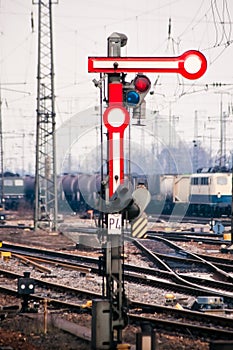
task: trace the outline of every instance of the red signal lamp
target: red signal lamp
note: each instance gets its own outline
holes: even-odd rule
[[[136,90],[140,92],[146,92],[150,89],[151,83],[148,77],[144,75],[137,75],[134,81],[134,85]]]

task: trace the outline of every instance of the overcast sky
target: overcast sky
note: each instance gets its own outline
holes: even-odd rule
[[[120,0],[116,1],[108,0],[59,0],[58,4],[53,5],[55,82],[57,125],[60,126],[75,114],[92,106],[99,101],[98,91],[91,82],[93,78],[98,78],[98,74],[90,74],[87,70],[87,56],[107,56],[107,37],[116,31],[126,34],[128,38],[127,47],[121,50],[124,56],[177,56],[190,49],[200,50],[208,59],[208,68],[204,76],[196,81],[191,81],[174,75],[149,75],[152,83],[157,82],[153,95],[148,95],[147,104],[150,109],[159,111],[161,115],[168,115],[170,103],[172,115],[179,117],[177,128],[188,143],[192,142],[194,135],[194,115],[196,110],[199,119],[198,136],[209,136],[211,128],[216,128],[216,139],[219,132],[217,128],[220,110],[220,102],[222,98],[223,112],[231,112],[233,85],[232,59],[233,55],[233,0]],[[36,110],[37,41],[38,37],[37,24],[38,6],[32,4],[32,0],[0,0],[0,73],[3,129],[5,137],[5,155],[7,167],[24,165],[27,170],[29,164],[34,162],[33,152],[35,141],[33,134],[35,130]],[[228,131],[232,128],[232,113],[230,113]],[[214,83],[226,84],[220,88],[211,86]],[[171,19],[170,36],[168,32],[170,18]]]

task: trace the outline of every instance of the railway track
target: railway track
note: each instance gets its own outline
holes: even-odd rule
[[[198,312],[187,310],[178,310],[171,307],[142,302],[133,300],[129,305],[129,310],[128,315],[130,323],[135,324],[148,321],[158,331],[187,335],[188,334],[198,338],[201,336],[205,339],[220,339],[229,340],[233,339],[233,319],[226,317],[205,314]],[[100,297],[102,293],[95,293],[90,290],[83,290],[46,281],[47,275],[45,278],[46,272],[43,279],[36,279],[36,284],[43,292],[43,294],[37,293],[31,297],[38,301],[49,299],[49,305],[53,308],[63,308],[77,312],[83,312],[85,311],[81,306],[86,300]],[[42,249],[36,249],[38,256],[40,253],[45,257],[30,257],[27,254],[27,258],[39,264],[46,264],[46,268],[52,263],[58,266],[61,264],[62,268],[71,269],[76,268],[76,271],[90,273],[98,273],[98,259],[81,256],[75,256],[71,254],[56,252],[49,251]],[[158,281],[159,273],[164,275],[168,272],[154,269],[137,268],[132,265],[125,264],[125,278],[128,283],[134,283],[163,288],[170,291],[171,289],[183,291],[184,286],[180,286],[176,283],[171,283],[171,273],[168,281]],[[1,292],[8,293],[17,296],[17,292],[16,288],[9,288],[9,286],[1,286]],[[200,295],[200,291],[196,287],[196,291],[187,286],[186,291],[192,294]],[[16,284],[17,275],[10,271],[12,281]],[[17,251],[15,244],[14,249],[19,255],[19,249],[26,251],[27,249],[20,246]],[[64,262],[64,258],[69,261],[72,257],[73,263]],[[33,254],[33,248],[31,247],[28,254]],[[5,271],[0,271],[1,277]],[[2,251],[6,248],[3,243]],[[48,256],[51,252],[50,261]],[[53,290],[56,292],[53,296]],[[46,291],[45,290],[49,291],[49,295]]]
[[[134,275],[132,275],[128,272],[134,272],[142,275],[138,277],[140,280],[144,277],[149,280],[149,276],[154,277],[164,278],[168,280],[173,280],[173,274],[168,271],[168,272],[152,268],[141,267],[129,264],[124,264],[124,268],[125,276],[126,280],[137,280],[137,277]],[[30,257],[30,260],[26,259],[26,262],[32,264],[35,268],[43,271],[44,268],[37,264],[37,262],[40,263],[51,264],[52,266],[61,267],[68,269],[76,270],[83,273],[90,273],[90,272],[98,274],[99,272],[99,266],[94,267],[94,266],[90,267],[89,265],[71,264],[65,263],[62,261],[54,260],[47,258],[46,259]],[[217,281],[218,288],[229,292],[233,292],[233,287],[231,283]],[[184,278],[193,283],[201,285],[203,282],[203,278],[201,278],[184,275]],[[206,285],[210,288],[216,288],[216,281],[206,280]],[[22,259],[23,258],[17,254],[13,256],[17,256]]]
[[[201,257],[199,257],[195,254],[188,252],[173,244],[172,245],[173,250],[178,251],[178,252],[182,251],[182,255],[185,255],[186,258],[182,257],[182,261],[183,265],[187,266],[187,260],[189,255],[195,258],[195,264],[197,261],[200,266],[204,267],[206,272],[213,274],[212,278],[195,277],[178,273],[176,271],[184,267],[177,264],[177,259],[180,265],[180,257],[175,258],[176,263],[174,268],[174,256],[172,259],[172,264],[173,268],[171,268],[171,261],[170,256],[165,254],[161,255],[155,253],[149,249],[143,244],[137,240],[135,240],[134,243],[150,260],[153,263],[161,267],[159,268],[171,273],[171,280],[176,282],[177,286],[191,287],[190,292],[194,293],[197,292],[200,296],[200,292],[205,293],[215,293],[215,295],[223,296],[225,300],[228,300],[230,306],[232,307],[232,299],[233,287],[232,283],[233,279],[230,274],[220,269],[214,265],[210,262],[205,260]],[[158,237],[158,240],[171,246],[171,242]],[[194,260],[188,261],[190,265],[194,264]],[[200,267],[196,268],[200,276]],[[226,289],[230,293],[226,295]],[[147,245],[151,244],[147,240]]]
[[[138,284],[140,284],[186,294],[193,296],[198,296],[201,294],[207,296],[212,296],[216,295],[223,296],[230,307],[233,305],[233,283],[227,282],[228,274],[223,272],[217,268],[217,271],[212,264],[207,264],[217,275],[220,280],[201,277],[195,277],[177,273],[177,263],[175,266],[175,271],[158,256],[145,247],[142,243],[136,241],[134,242],[153,264],[155,263],[159,268],[147,268],[128,264],[124,264],[124,277],[126,281]],[[12,245],[7,243],[3,243],[2,250],[6,249],[18,255],[22,255],[27,257],[34,261],[39,261],[57,266],[61,266],[82,271],[83,270],[89,271],[95,274],[99,274],[99,259],[96,258],[52,251],[48,250],[29,247],[24,247],[20,245]],[[186,270],[187,268],[187,258],[183,256],[179,260],[179,264],[186,264]],[[171,255],[162,255],[162,259],[165,256],[169,262],[170,256]],[[194,260],[191,260],[190,265],[194,264]],[[194,271],[199,271],[198,265]],[[202,259],[200,263],[205,264]]]
[[[194,253],[187,249],[182,248],[178,245],[163,237],[159,236],[153,235],[150,240],[139,241],[137,240],[134,241],[136,245],[146,253],[150,259],[157,260],[150,253],[152,248],[156,254],[156,256],[164,260],[177,261],[183,260],[187,261],[192,264],[198,264],[200,269],[201,264],[210,271],[215,273],[219,275],[222,280],[226,280],[232,283],[233,282],[233,278],[230,274],[230,272],[233,272],[233,261],[229,259],[214,257],[202,254],[198,254]],[[166,252],[168,254],[161,254],[160,251]],[[149,245],[150,249],[146,249]]]
[[[193,241],[194,242],[201,242],[207,244],[216,246],[216,249],[221,247],[224,244],[230,243],[231,242],[223,239],[223,235],[220,235],[209,233],[196,232],[194,233],[186,231],[179,232],[175,231],[168,232],[160,231],[157,232],[149,230],[147,232],[147,238],[152,240],[154,236],[160,236],[170,240],[170,241],[187,242]]]
[[[230,226],[231,224],[230,218],[226,217],[216,217],[210,218],[212,217],[192,216],[186,216],[186,215],[182,217],[177,215],[166,215],[162,214],[158,216],[149,215],[149,221],[152,222],[166,221],[167,222],[177,222],[186,223],[197,224],[201,224],[205,225],[210,223],[211,219],[215,222],[221,222],[223,226]]]
[[[201,338],[200,336],[210,340],[219,339],[233,339],[233,319],[191,311],[185,310],[179,310],[171,307],[141,303],[139,302],[131,302],[129,309],[128,316],[130,324],[138,325],[147,321],[158,331],[169,332],[175,332],[186,336],[192,334],[193,337]],[[81,312],[86,312],[91,313],[91,309],[83,309],[80,303],[50,297],[50,298],[35,294],[30,296],[30,299],[39,302],[47,301],[51,310],[58,309],[65,309],[80,313]],[[88,291],[80,290],[76,290],[81,298],[93,297],[100,298],[100,294],[94,294]],[[16,290],[8,287],[4,287],[0,286],[0,291],[18,297],[18,294]],[[67,291],[74,293],[75,289],[70,289],[69,287],[56,285],[55,288],[60,288]],[[46,285],[51,289],[52,285],[50,283]],[[16,274],[12,274],[11,277],[16,278]]]

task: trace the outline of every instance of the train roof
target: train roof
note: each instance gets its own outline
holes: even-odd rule
[[[195,178],[199,177],[197,178],[204,177],[210,177],[225,176],[231,176],[231,172],[226,173],[226,172],[210,173],[206,172],[208,173],[204,173],[205,172],[201,173],[195,173],[191,175],[192,178],[196,177]]]
[[[212,167],[207,167],[199,168],[197,171],[197,173],[230,173],[232,172],[232,168],[230,168],[226,166],[216,166]]]

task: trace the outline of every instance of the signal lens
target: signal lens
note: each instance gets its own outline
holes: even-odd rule
[[[137,105],[139,103],[140,99],[140,98],[139,94],[135,91],[129,91],[126,96],[126,101],[128,105],[133,106]]]
[[[147,91],[150,87],[151,86],[151,82],[150,82],[149,78],[143,75],[139,75],[135,78],[134,83],[135,87],[139,92],[143,92]]]

